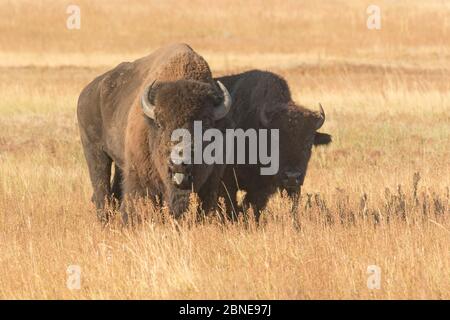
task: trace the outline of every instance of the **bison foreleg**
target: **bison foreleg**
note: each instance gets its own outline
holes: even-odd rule
[[[111,189],[112,195],[116,201],[117,199],[118,203],[120,203],[122,199],[123,193],[122,189],[123,179],[122,169],[116,165],[115,166],[114,175]]]
[[[107,222],[109,217],[105,210],[104,211],[106,201],[109,201],[111,196],[111,188],[110,184],[112,159],[105,153],[101,150],[89,146],[84,149],[93,190],[92,202],[96,205],[98,219],[103,222]]]

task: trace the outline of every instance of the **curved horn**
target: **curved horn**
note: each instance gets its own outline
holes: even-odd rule
[[[230,110],[231,108],[232,103],[232,99],[230,94],[225,86],[219,81],[217,81],[218,85],[222,91],[224,96],[224,98],[223,103],[215,108],[213,113],[214,117],[215,120],[219,120],[226,116]]]
[[[319,117],[316,124],[316,130],[320,129],[324,123],[325,121],[325,113],[323,108],[321,104],[319,102],[320,112]]]
[[[146,116],[154,120],[155,120],[155,109],[156,107],[151,103],[149,99],[149,95],[156,80],[153,83],[145,89],[141,97],[141,106],[143,111]]]

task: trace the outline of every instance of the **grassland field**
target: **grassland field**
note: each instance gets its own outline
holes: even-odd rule
[[[375,1],[381,10],[381,30],[370,30],[366,27],[368,0],[293,1],[259,0],[236,1],[176,0],[157,1],[23,1],[0,0],[0,298],[25,299],[131,299],[205,299],[450,299],[450,169],[450,1]],[[294,227],[289,213],[290,201],[281,193],[275,196],[264,210],[261,223],[243,219],[234,223],[219,221],[214,215],[195,223],[191,211],[180,221],[173,220],[164,209],[147,204],[149,220],[137,229],[125,230],[113,223],[103,228],[98,222],[90,199],[92,191],[78,133],[75,104],[82,88],[96,76],[120,63],[146,55],[162,45],[175,42],[187,42],[208,61],[215,76],[255,69],[277,72],[287,80],[297,102],[316,110],[321,102],[328,114],[323,131],[334,135],[330,147],[314,149],[304,186],[299,212],[300,230]],[[68,30],[66,7],[75,2],[81,9],[81,29]],[[70,265],[81,267],[81,288],[70,290],[67,285]],[[379,266],[381,273],[380,289],[371,289],[367,287],[369,265]],[[192,200],[192,212],[197,204]]]

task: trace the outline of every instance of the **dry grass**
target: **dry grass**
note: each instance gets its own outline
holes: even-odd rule
[[[80,2],[82,11],[82,28],[78,31],[65,30],[66,2],[0,1],[0,271],[0,298],[357,298],[415,298],[450,299],[450,221],[449,217],[450,153],[450,83],[449,4],[443,1],[378,1],[383,13],[382,30],[369,32],[365,26],[367,1],[262,1],[216,2],[198,1],[116,1]],[[281,195],[276,195],[264,213],[262,223],[257,227],[247,212],[238,223],[222,222],[211,216],[194,223],[191,211],[183,221],[174,221],[163,211],[148,204],[149,220],[136,230],[122,230],[114,225],[103,228],[98,224],[90,200],[91,189],[77,131],[75,105],[80,89],[95,76],[121,61],[138,57],[165,43],[177,41],[188,42],[208,59],[216,75],[252,68],[270,69],[287,77],[297,101],[315,107],[320,100],[328,113],[324,131],[334,134],[334,142],[329,148],[315,149],[306,180],[299,215],[300,229],[295,229],[288,211],[290,201]],[[68,290],[66,270],[70,264],[82,267],[82,290]],[[374,264],[381,268],[381,290],[367,289],[367,267]]]

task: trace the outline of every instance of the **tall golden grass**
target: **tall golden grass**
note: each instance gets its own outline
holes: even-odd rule
[[[196,1],[135,1],[77,1],[81,9],[81,30],[67,30],[65,25],[67,1],[0,1],[0,298],[66,299],[93,298],[167,298],[408,299],[450,299],[450,223],[449,219],[450,153],[450,81],[449,4],[444,1],[376,1],[382,11],[382,28],[378,31],[366,29],[368,1]],[[290,202],[282,193],[275,195],[263,212],[260,224],[255,224],[251,210],[244,211],[237,222],[223,221],[219,212],[205,217],[196,215],[198,204],[194,197],[189,211],[182,220],[173,220],[165,208],[147,202],[141,206],[148,216],[144,224],[134,229],[123,229],[114,223],[104,227],[96,221],[94,206],[90,203],[91,189],[79,138],[75,114],[77,97],[83,86],[97,75],[122,61],[137,58],[164,44],[179,41],[189,43],[208,60],[216,76],[253,68],[267,69],[281,74],[287,79],[297,101],[313,108],[321,101],[328,115],[323,131],[333,134],[334,140],[330,147],[314,149],[305,183],[296,226],[289,212]],[[67,287],[68,269],[71,264],[81,267],[81,288],[72,290]],[[381,289],[368,289],[368,265],[377,265],[381,271]]]

